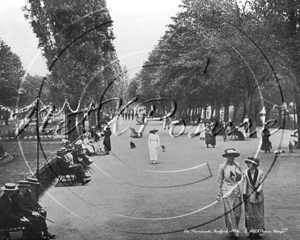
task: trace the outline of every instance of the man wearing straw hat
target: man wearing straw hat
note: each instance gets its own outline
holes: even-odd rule
[[[48,232],[48,229],[46,221],[47,219],[47,213],[45,209],[35,200],[34,196],[36,196],[35,191],[38,189],[35,187],[39,186],[39,184],[38,179],[34,178],[27,178],[27,183],[28,181],[29,186],[25,188],[23,194],[23,198],[27,207],[33,212],[35,212],[41,222],[41,229],[43,232],[44,236],[49,238],[51,239],[55,238],[56,235],[54,235]],[[20,187],[20,183],[19,185],[19,189]]]
[[[68,151],[66,148],[62,147],[61,149],[57,151],[57,159],[63,161],[67,166],[72,168],[74,170],[76,177],[77,181],[83,185],[84,185],[91,181],[90,177],[85,175],[84,169],[81,164],[77,164],[73,163],[72,159],[67,156]]]
[[[238,226],[241,215],[241,196],[239,182],[241,179],[241,167],[239,163],[234,162],[234,159],[240,155],[234,148],[225,149],[225,153],[221,156],[227,158],[227,161],[219,166],[217,183],[218,187],[217,195],[217,199],[219,202],[221,198],[223,199],[225,214],[225,224],[229,234],[233,236],[234,238],[238,237]]]
[[[150,159],[151,163],[156,164],[158,159],[158,149],[160,145],[160,139],[158,135],[156,133],[158,130],[154,128],[149,131],[150,134],[148,140],[148,147],[150,150]]]
[[[15,183],[6,183],[4,187],[3,186],[4,193],[0,199],[0,223],[3,224],[3,228],[25,227],[24,234],[27,239],[34,240],[49,239],[46,237],[42,236],[41,232],[39,228],[39,220],[32,218],[26,218],[23,213],[19,212],[19,207],[16,201],[14,196],[18,188]]]

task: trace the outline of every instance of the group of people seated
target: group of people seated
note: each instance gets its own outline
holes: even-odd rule
[[[0,189],[4,192],[0,199],[0,229],[7,229],[19,227],[24,227],[23,234],[23,238],[33,240],[48,239],[54,239],[55,235],[49,233],[46,221],[47,220],[47,213],[43,207],[36,201],[34,195],[36,190],[35,186],[39,185],[38,179],[32,178],[27,178],[27,180],[19,181],[19,184],[11,183],[7,183]],[[8,233],[2,233],[3,235]]]
[[[96,128],[97,127],[93,126],[88,130],[84,130],[84,134],[81,136],[82,144],[84,151],[89,155],[99,154],[100,155],[108,155],[111,149],[110,137],[112,133],[110,127],[106,124],[102,127],[103,130],[97,133]]]
[[[82,142],[83,141],[79,140],[74,143],[74,147],[69,143],[71,142],[67,140],[63,140],[62,142],[63,146],[60,150],[58,150],[56,154],[57,156],[57,161],[61,161],[66,167],[71,168],[74,172],[76,176],[76,181],[84,185],[91,181],[90,177],[85,174],[86,171],[90,170],[90,169],[89,165],[93,163],[93,160],[92,160],[87,156],[82,147]]]

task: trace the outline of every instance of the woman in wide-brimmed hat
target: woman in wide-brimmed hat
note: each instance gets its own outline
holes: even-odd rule
[[[262,141],[261,150],[265,151],[265,153],[270,151],[272,148],[272,144],[269,139],[269,138],[271,135],[270,130],[269,132],[268,125],[265,123],[263,123],[261,135],[262,137]]]
[[[211,123],[207,125],[205,129],[205,144],[207,145],[207,149],[211,144],[214,148],[216,144],[216,138],[214,134],[213,133],[214,127],[215,129],[215,124],[213,123]]]
[[[258,168],[260,160],[254,157],[249,157],[244,161],[247,165],[248,169],[244,171],[243,176],[244,181],[243,182],[243,196],[245,208],[245,226],[251,238],[257,236],[265,230],[264,219],[264,202],[263,187],[263,183],[264,175],[262,170]]]
[[[111,130],[108,124],[105,128],[104,126],[103,134],[104,136],[103,143],[105,154],[110,154],[111,149],[112,151],[111,144],[111,140],[110,138],[112,134]]]
[[[148,140],[148,147],[150,150],[150,160],[153,164],[157,163],[158,157],[158,149],[160,145],[160,139],[158,134],[155,133],[158,131],[158,130],[154,128],[149,131],[150,134]]]
[[[233,148],[225,149],[225,153],[221,156],[227,158],[227,161],[219,166],[217,183],[218,185],[217,198],[218,202],[222,197],[223,200],[225,213],[225,224],[227,229],[229,233],[235,237],[239,236],[238,235],[238,226],[241,215],[241,196],[239,182],[241,179],[242,173],[240,164],[234,161],[240,154]]]

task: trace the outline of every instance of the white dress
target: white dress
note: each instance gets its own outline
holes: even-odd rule
[[[156,134],[152,134],[152,132],[149,136],[148,141],[148,147],[150,150],[150,160],[152,161],[156,161],[158,158],[158,149],[160,145],[160,139],[158,135]]]
[[[199,125],[200,139],[204,139],[205,137],[205,128],[206,128],[204,123],[200,123]]]

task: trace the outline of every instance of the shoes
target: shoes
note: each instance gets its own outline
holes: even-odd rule
[[[41,236],[37,238],[33,238],[33,240],[36,240],[34,239],[39,240],[49,240],[49,237],[43,236]]]
[[[82,185],[84,185],[91,181],[91,179],[87,179],[82,181]]]
[[[48,234],[47,232],[44,236],[50,239],[55,239],[56,235],[52,234],[48,232]]]
[[[84,179],[90,178],[92,176],[84,176]]]

